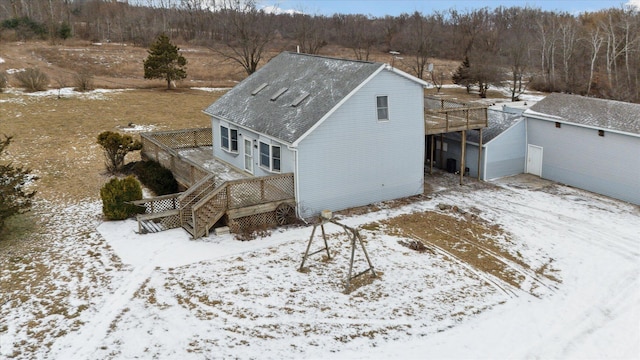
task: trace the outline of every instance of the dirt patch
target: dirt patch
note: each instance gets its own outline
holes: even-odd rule
[[[452,205],[440,204],[439,208],[443,212],[429,211],[402,215],[379,223],[388,229],[388,233],[401,237],[400,244],[415,251],[437,253],[447,256],[453,260],[467,265],[483,274],[488,274],[487,280],[492,281],[496,279],[512,287],[530,292],[535,295],[534,291],[537,286],[550,286],[558,280],[553,277],[545,275],[546,271],[536,271],[527,264],[519,254],[512,254],[506,247],[511,241],[509,234],[497,225],[489,223],[479,217],[479,210],[474,208],[465,210]],[[541,283],[535,287],[530,287],[531,281]]]

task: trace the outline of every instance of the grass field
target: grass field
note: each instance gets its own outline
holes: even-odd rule
[[[0,94],[2,117],[0,121],[0,132],[15,138],[7,151],[6,158],[30,168],[41,178],[35,185],[40,197],[50,200],[78,200],[97,197],[100,187],[106,180],[102,150],[96,142],[97,135],[104,131],[115,131],[137,135],[127,129],[131,123],[149,129],[164,130],[210,126],[210,119],[200,111],[219,98],[223,92],[208,92],[196,90],[129,90],[112,92],[84,94],[58,97],[55,93],[48,96],[31,96],[8,94]]]

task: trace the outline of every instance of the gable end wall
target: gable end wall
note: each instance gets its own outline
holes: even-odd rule
[[[325,209],[334,211],[423,193],[424,149],[423,90],[421,85],[384,70],[364,86],[298,145],[299,160],[297,177],[299,210],[302,216],[312,216]],[[376,98],[379,94],[388,96],[390,120],[386,122],[378,122],[376,112]]]

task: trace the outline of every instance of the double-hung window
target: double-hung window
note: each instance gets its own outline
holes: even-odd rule
[[[271,170],[274,171],[279,172],[280,170],[280,166],[281,160],[280,155],[281,157],[280,151],[280,147],[278,146],[273,146],[271,147],[272,153],[272,159],[271,164],[272,162]]]
[[[231,129],[227,127],[221,125],[220,128],[221,148],[231,152],[238,152],[238,133],[237,129]]]
[[[271,145],[260,141],[260,165],[264,168],[269,171],[276,172],[280,172],[281,168],[281,146]]]
[[[378,121],[388,121],[389,119],[388,97],[389,96],[378,96],[376,97],[377,107],[377,117]]]

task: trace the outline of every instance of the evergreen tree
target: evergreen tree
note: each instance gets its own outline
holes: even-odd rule
[[[170,39],[165,34],[161,34],[151,46],[148,52],[148,56],[144,61],[144,79],[165,79],[167,82],[167,88],[170,89],[172,80],[180,80],[187,77],[186,68],[187,61],[183,56],[179,54],[179,48],[171,43]]]
[[[467,93],[469,93],[471,85],[473,84],[472,76],[471,75],[469,57],[465,56],[464,60],[453,75],[452,78],[453,83],[460,85],[465,86],[467,90]]]
[[[22,213],[29,210],[32,204],[32,199],[36,191],[28,191],[25,189],[31,181],[35,180],[38,178],[30,174],[30,170],[19,167],[15,167],[10,164],[0,164],[0,231],[4,226],[6,219],[14,215]],[[5,135],[5,139],[0,142],[0,155],[8,147],[13,138]]]

